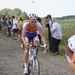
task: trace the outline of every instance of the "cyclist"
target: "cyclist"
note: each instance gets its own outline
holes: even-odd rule
[[[23,25],[22,36],[22,40],[25,46],[24,57],[24,65],[25,69],[24,67],[24,73],[28,73],[28,62],[27,64],[28,58],[28,50],[29,46],[28,48],[29,41],[31,38],[34,44],[35,45],[39,45],[39,40],[37,32],[38,30],[39,32],[43,42],[46,49],[48,49],[48,47],[46,43],[46,39],[44,35],[44,33],[42,29],[42,25],[37,21],[37,17],[36,14],[32,14],[34,13],[30,14],[29,13],[29,18]],[[37,49],[37,55],[38,53],[38,47]]]
[[[71,70],[75,71],[75,35],[71,36],[68,40],[68,45],[66,49],[66,57],[69,63],[69,66]]]

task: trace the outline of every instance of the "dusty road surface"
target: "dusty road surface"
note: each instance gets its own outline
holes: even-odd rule
[[[10,38],[6,37],[2,35],[0,35],[0,75],[24,75],[23,72],[23,60],[24,62],[23,56],[23,52],[24,50],[20,48],[20,42],[17,41]],[[52,56],[52,55],[45,53],[44,55],[42,51],[39,51],[39,53],[38,57],[40,61],[41,75],[75,75],[75,73],[72,72],[68,67],[68,63],[66,59],[61,57],[56,56]]]

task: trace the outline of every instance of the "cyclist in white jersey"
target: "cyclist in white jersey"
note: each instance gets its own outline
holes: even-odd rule
[[[46,39],[43,32],[42,25],[37,21],[37,17],[36,14],[30,14],[29,16],[29,20],[26,21],[23,25],[22,36],[22,40],[25,46],[24,57],[24,65],[25,69],[24,67],[24,73],[28,73],[28,67],[27,69],[28,65],[28,62],[27,64],[28,58],[28,49],[29,47],[28,46],[30,38],[31,39],[33,41],[34,45],[39,45],[39,40],[38,36],[37,31],[39,31],[41,37],[45,47],[47,50],[48,47],[46,43]],[[38,47],[37,49],[37,54],[38,52]]]

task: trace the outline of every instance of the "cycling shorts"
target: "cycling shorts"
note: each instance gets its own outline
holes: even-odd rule
[[[26,37],[25,38],[28,43],[30,39],[31,40],[35,40],[34,39],[37,41],[39,41],[38,34],[36,32],[32,33],[26,32]]]

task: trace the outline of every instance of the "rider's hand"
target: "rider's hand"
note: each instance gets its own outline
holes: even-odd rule
[[[47,53],[46,52],[48,49],[48,45],[46,44],[44,44],[45,50],[43,53]]]
[[[48,50],[48,45],[46,44],[44,44],[45,50]]]
[[[29,44],[27,43],[23,44],[25,45],[25,48],[29,48]]]

